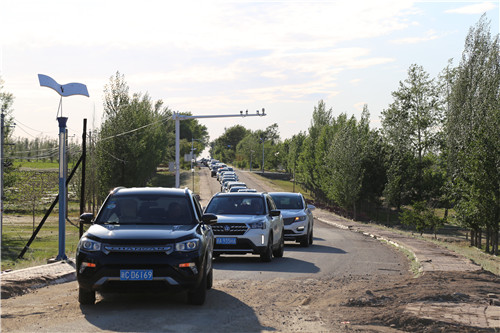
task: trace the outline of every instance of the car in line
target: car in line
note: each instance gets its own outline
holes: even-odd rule
[[[234,187],[247,187],[246,183],[238,181],[230,181],[224,184],[226,185],[223,186],[221,191],[230,192],[231,188]]]
[[[272,198],[269,194],[260,192],[256,193],[223,193],[219,192],[213,196],[205,209],[205,214],[213,214],[217,216],[217,222],[211,226],[215,236],[214,257],[224,254],[255,254],[260,255],[261,260],[265,262],[271,262],[273,257],[280,258],[284,253],[284,228],[283,219]]]
[[[299,242],[301,246],[306,247],[310,246],[313,242],[314,218],[312,212],[316,207],[313,205],[308,205],[302,193],[284,192],[270,192],[269,194],[273,199],[278,210],[280,210],[284,220],[285,240]]]
[[[212,264],[214,241],[214,234],[210,226],[216,224],[217,218],[214,214],[203,214],[201,206],[197,198],[189,189],[159,188],[117,188],[111,191],[105,200],[95,219],[92,213],[81,214],[81,222],[91,224],[78,243],[76,254],[76,271],[79,288],[78,295],[79,302],[84,305],[95,304],[96,292],[120,292],[146,290],[152,291],[187,290],[189,304],[201,305],[205,302],[206,290],[211,288],[213,283],[213,268]]]

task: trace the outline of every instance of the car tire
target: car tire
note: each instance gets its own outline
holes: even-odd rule
[[[270,234],[268,239],[268,243],[266,248],[264,252],[260,254],[261,261],[266,262],[271,262],[272,260],[273,252],[272,247],[273,241],[272,234]]]
[[[90,289],[86,289],[79,287],[78,294],[78,299],[80,304],[85,305],[92,305],[95,303],[96,297],[95,291]]]
[[[207,273],[205,272],[199,285],[195,288],[189,291],[188,292],[188,303],[192,305],[203,305],[205,301],[206,297],[206,293],[208,284],[207,277]]]
[[[206,289],[208,290],[212,288],[213,286],[213,268],[211,268],[210,271],[207,276],[207,280]]]
[[[303,247],[307,247],[312,243],[311,241],[312,235],[312,231],[310,225],[308,225],[308,231],[307,235],[306,235],[301,239],[300,244]]]
[[[313,228],[311,225],[311,231],[309,235],[309,245],[312,245],[313,243]]]
[[[282,230],[280,242],[278,249],[277,248],[274,252],[273,250],[273,256],[277,258],[279,258],[283,257],[284,253],[284,230]]]

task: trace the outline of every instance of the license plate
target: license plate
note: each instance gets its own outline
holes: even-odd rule
[[[216,244],[223,245],[234,245],[238,242],[236,242],[237,239],[233,237],[223,237],[221,238],[216,238]]]
[[[129,280],[134,281],[149,280],[153,280],[153,270],[120,270],[120,280]]]

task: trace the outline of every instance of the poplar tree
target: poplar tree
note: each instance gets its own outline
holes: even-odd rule
[[[498,254],[498,238],[500,214],[500,57],[499,36],[492,37],[489,31],[489,24],[484,14],[477,24],[469,30],[461,60],[451,92],[449,102],[449,109],[447,113],[446,140],[448,152],[448,171],[452,183],[451,188],[458,220],[472,230],[471,245],[480,246],[480,230],[485,228],[491,236],[492,252]]]

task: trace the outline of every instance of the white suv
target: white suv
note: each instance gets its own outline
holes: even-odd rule
[[[218,221],[211,226],[215,236],[214,252],[214,256],[218,256],[221,254],[244,254],[248,253],[259,254],[262,261],[268,262],[272,260],[272,257],[282,257],[284,252],[284,224],[283,219],[272,198],[269,194],[265,193],[235,192],[237,193],[218,193],[213,196],[206,208],[205,213],[217,215]]]

